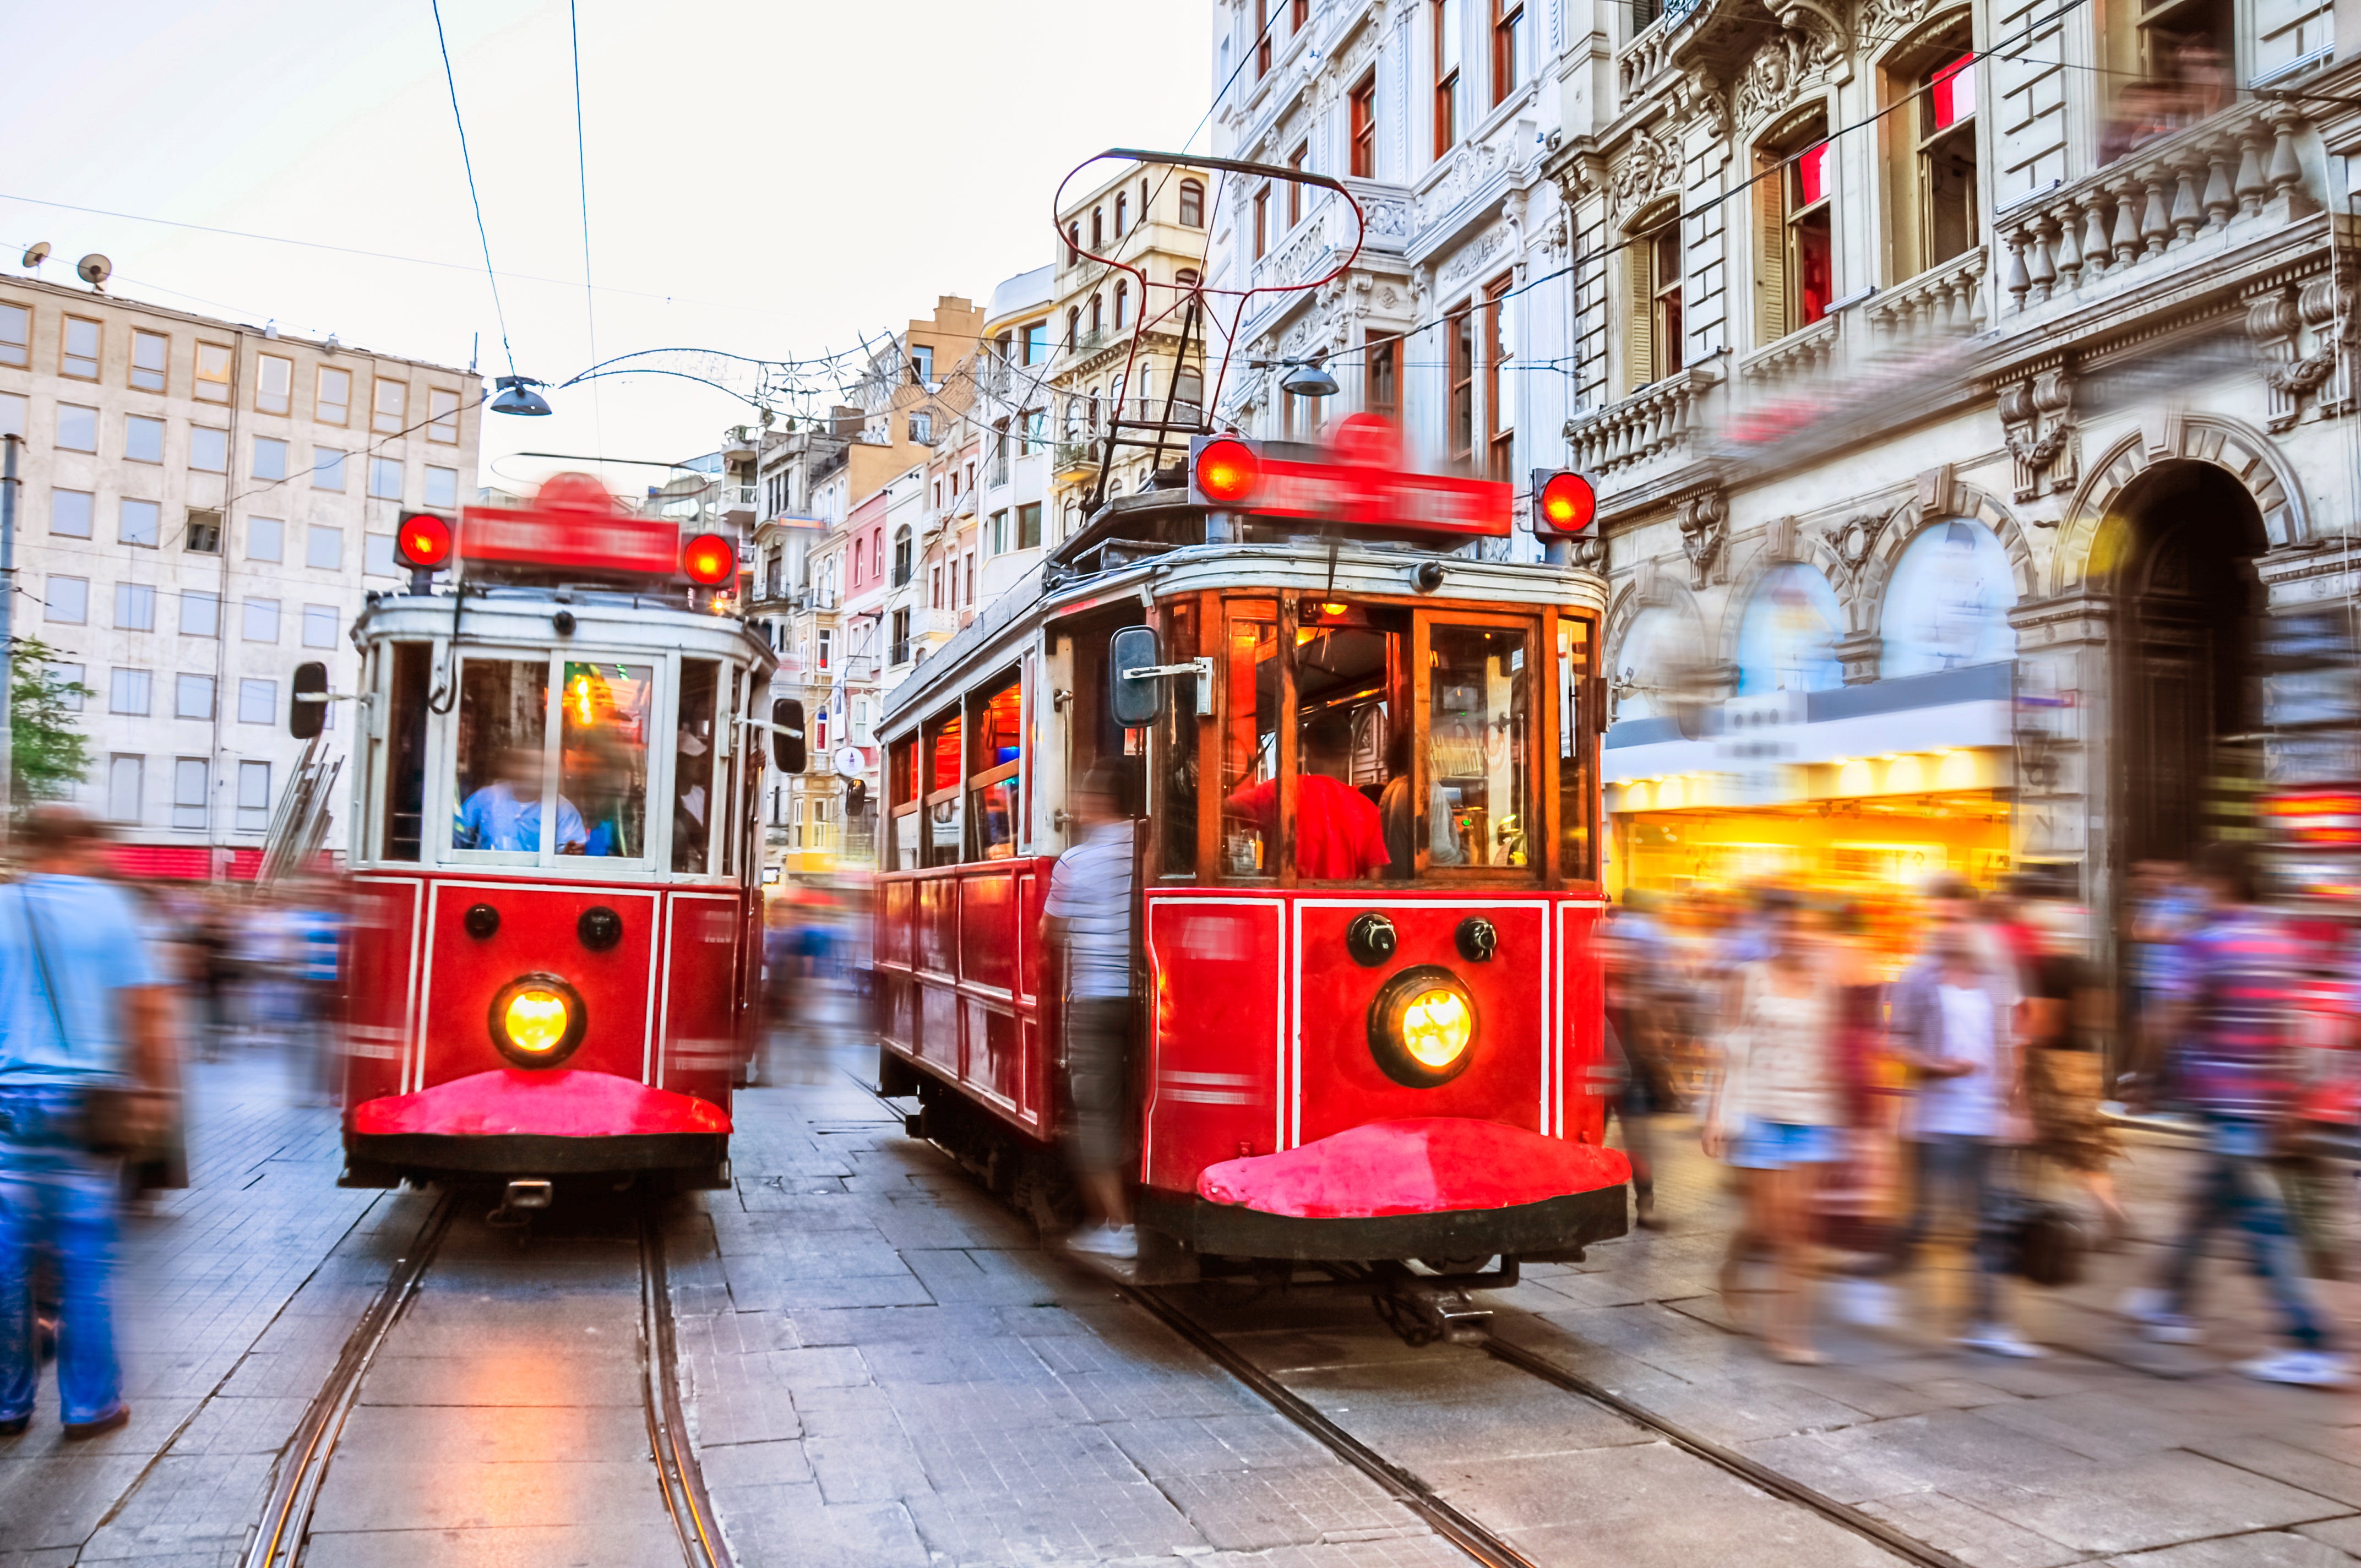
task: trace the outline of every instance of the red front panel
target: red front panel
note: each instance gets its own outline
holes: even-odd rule
[[[1053,1125],[1054,1080],[1048,1068],[1038,933],[1050,861],[1029,858],[881,878],[876,949],[884,1040],[887,1047],[926,1066],[1031,1135],[1046,1138]]]
[[[1562,1136],[1594,1144],[1604,1143],[1607,1101],[1599,1090],[1609,1082],[1603,1032],[1603,968],[1597,944],[1601,906],[1594,903],[1567,900],[1556,904],[1557,948],[1564,958],[1557,967],[1561,993],[1561,1069],[1557,1075],[1560,1133]]]
[[[661,1053],[653,1081],[656,1086],[728,1104],[732,1076],[739,1055],[738,1032],[740,1015],[736,960],[742,915],[741,895],[684,893],[671,895],[661,1023]]]
[[[416,938],[428,883],[417,878],[362,876],[352,881],[351,926],[346,947],[346,974],[345,1098],[348,1104],[402,1092],[414,1035],[422,953]]]
[[[1203,1167],[1243,1156],[1270,1154],[1286,1146],[1286,1102],[1283,1097],[1288,1047],[1285,973],[1289,905],[1282,897],[1151,896],[1144,904],[1149,992],[1143,1179],[1152,1186],[1189,1190]]]
[[[411,1077],[412,1091],[510,1064],[490,1038],[489,1010],[496,992],[511,981],[533,973],[549,973],[568,981],[582,995],[588,1032],[566,1066],[646,1081],[651,1061],[650,1005],[661,894],[653,888],[560,886],[540,882],[439,879],[428,884],[422,1065]],[[611,908],[622,920],[622,938],[603,953],[587,948],[577,931],[581,916],[593,907]],[[498,927],[488,938],[470,935],[464,921],[470,907],[488,906],[498,917]]]

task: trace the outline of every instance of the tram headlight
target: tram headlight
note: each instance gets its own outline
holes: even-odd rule
[[[1380,1068],[1394,1080],[1413,1087],[1433,1087],[1454,1079],[1470,1064],[1477,1026],[1476,1009],[1466,986],[1448,970],[1437,966],[1419,966],[1396,974],[1383,988],[1371,1006],[1367,1025],[1370,1047]]]
[[[587,1029],[587,1012],[578,992],[565,981],[548,974],[530,974],[509,982],[494,996],[488,1021],[493,1043],[509,1060],[526,1068],[546,1068],[563,1061],[577,1047]]]

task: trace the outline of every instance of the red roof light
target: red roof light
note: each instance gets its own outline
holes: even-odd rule
[[[1596,515],[1596,496],[1590,482],[1578,473],[1560,472],[1550,475],[1543,483],[1538,495],[1539,522],[1547,529],[1561,533],[1576,533],[1589,526]]]
[[[692,538],[683,551],[683,569],[693,583],[705,587],[717,586],[730,579],[736,568],[736,549],[729,540],[719,534],[708,533]]]
[[[1211,442],[1199,452],[1196,466],[1197,488],[1208,501],[1218,505],[1235,505],[1247,499],[1258,487],[1261,478],[1260,465],[1256,454],[1243,441],[1225,437]]]
[[[429,512],[403,516],[396,535],[396,554],[404,565],[416,569],[436,570],[449,564],[453,547],[453,532],[447,520]]]

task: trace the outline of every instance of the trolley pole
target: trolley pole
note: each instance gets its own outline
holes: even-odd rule
[[[13,810],[13,614],[16,569],[14,555],[21,436],[12,433],[0,437],[0,850],[7,847]]]

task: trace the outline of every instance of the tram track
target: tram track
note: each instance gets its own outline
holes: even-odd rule
[[[346,1426],[374,1364],[423,1287],[463,1204],[463,1193],[442,1191],[366,1309],[274,1465],[265,1509],[239,1560],[239,1568],[297,1568],[304,1560],[313,1516]],[[721,1533],[689,1433],[677,1378],[678,1355],[659,1201],[644,1196],[636,1202],[642,1403],[648,1447],[666,1517],[688,1568],[734,1568],[733,1558]]]
[[[1333,1453],[1367,1475],[1484,1568],[1535,1568],[1513,1543],[1435,1492],[1422,1479],[1356,1438],[1190,1314],[1163,1289],[1130,1286],[1124,1293]],[[1527,1348],[1486,1332],[1469,1345],[1503,1364],[1655,1433],[1669,1444],[1766,1494],[1800,1508],[1919,1568],[1970,1568],[1963,1561],[1795,1479],[1710,1440]]]

